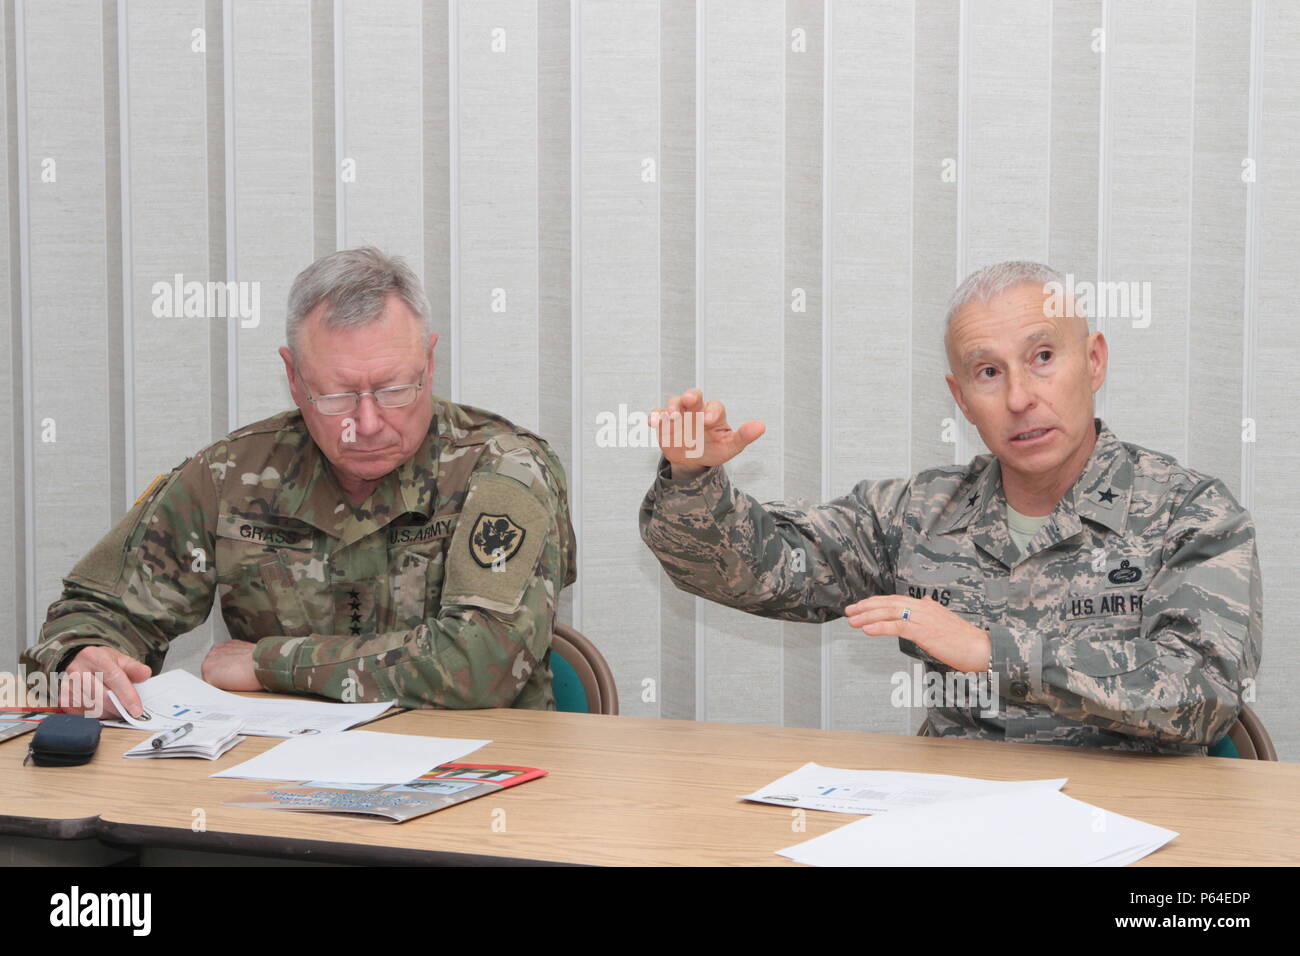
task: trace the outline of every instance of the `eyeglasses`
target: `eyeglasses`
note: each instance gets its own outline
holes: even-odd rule
[[[370,395],[381,408],[397,408],[410,405],[415,401],[422,387],[422,383],[389,387],[373,391],[340,393],[318,396],[308,396],[308,400],[314,404],[318,412],[325,415],[341,415],[351,413],[357,409],[363,396]]]

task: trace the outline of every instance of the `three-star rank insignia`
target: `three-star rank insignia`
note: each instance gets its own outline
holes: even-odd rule
[[[350,633],[353,635],[360,635],[362,617],[360,613],[361,605],[360,594],[357,590],[353,589],[348,592],[350,600],[348,604],[351,611],[350,620]]]
[[[523,543],[526,534],[525,529],[518,524],[507,514],[493,514],[481,513],[476,520],[469,541],[469,551],[475,562],[483,568],[501,567],[518,552]]]

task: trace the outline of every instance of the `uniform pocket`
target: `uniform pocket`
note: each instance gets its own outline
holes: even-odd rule
[[[217,522],[216,561],[223,616],[232,635],[251,642],[267,636],[304,636],[314,633],[329,633],[333,623],[332,603],[320,599],[325,592],[328,568],[323,558],[315,553],[312,531],[299,526],[245,518],[233,513],[223,513]]]
[[[390,629],[410,630],[425,622],[426,618],[430,557],[409,548],[393,554],[389,574],[391,618]]]
[[[1150,641],[1135,638],[1125,639],[1119,635],[1109,638],[1104,634],[1092,638],[1077,641],[1072,651],[1072,669],[1092,677],[1104,677],[1121,675],[1141,669],[1153,661],[1159,655],[1155,647]]]
[[[282,555],[260,566],[259,572],[268,602],[279,623],[280,629],[279,633],[286,636],[307,636],[318,630],[327,632],[328,628],[316,628],[299,591],[295,576]]]

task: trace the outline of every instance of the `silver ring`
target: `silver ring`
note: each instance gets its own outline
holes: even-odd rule
[[[906,621],[910,620],[910,608],[904,608],[902,612],[901,619],[902,621]]]

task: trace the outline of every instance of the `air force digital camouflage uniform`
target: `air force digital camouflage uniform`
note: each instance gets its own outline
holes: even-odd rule
[[[559,593],[575,579],[575,546],[562,467],[545,441],[489,412],[436,399],[430,431],[416,454],[381,481],[368,500],[354,511],[344,497],[297,409],[239,429],[160,477],[117,526],[70,572],[62,598],[50,607],[40,644],[24,655],[29,666],[57,670],[84,645],[107,645],[145,662],[158,673],[170,640],[203,623],[217,594],[231,636],[255,643],[255,673],[266,689],[361,701],[395,699],[403,706],[459,708],[507,706],[554,709],[548,651]]]
[[[996,717],[984,717],[979,706],[929,708],[930,735],[1200,754],[1229,730],[1259,664],[1262,640],[1261,583],[1252,521],[1221,481],[1205,477],[1160,454],[1119,440],[1097,419],[1098,440],[1084,471],[1020,556],[1008,532],[999,464],[993,455],[978,455],[969,466],[936,467],[908,479],[861,482],[846,496],[813,509],[779,502],[763,505],[734,488],[721,466],[690,480],[672,480],[666,462],[641,508],[641,534],[679,588],[745,611],[783,620],[823,622],[842,616],[843,607],[876,594],[926,595],[990,633],[999,696]],[[953,670],[902,638],[899,648],[937,671]]]

